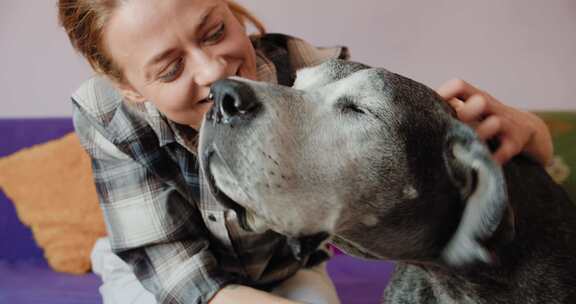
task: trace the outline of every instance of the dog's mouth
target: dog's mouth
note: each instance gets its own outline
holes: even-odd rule
[[[213,147],[210,147],[204,151],[201,160],[201,167],[204,175],[207,180],[209,190],[217,201],[225,207],[231,209],[235,211],[238,217],[240,226],[247,231],[252,231],[248,223],[246,213],[246,209],[232,199],[217,187],[215,178],[211,171],[210,166],[212,160],[217,156]]]

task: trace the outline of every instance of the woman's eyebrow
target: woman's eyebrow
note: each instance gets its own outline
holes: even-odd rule
[[[205,26],[211,14],[218,6],[218,4],[214,4],[206,9],[202,14],[200,18],[201,21],[194,25],[193,30],[194,32],[198,32],[197,31]]]
[[[146,70],[147,69],[155,65],[164,60],[172,54],[175,50],[172,48],[170,48],[156,55],[151,59],[148,62],[145,66]]]
[[[146,63],[143,70],[144,72],[144,76],[146,81],[149,81],[152,77],[152,67],[163,61],[171,56],[171,54],[175,52],[175,48],[170,48],[156,55]]]

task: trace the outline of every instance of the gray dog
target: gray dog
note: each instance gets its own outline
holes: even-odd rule
[[[372,259],[391,259],[398,262],[394,276],[384,295],[385,303],[576,303],[576,210],[563,190],[552,181],[541,167],[524,157],[516,157],[502,169],[491,160],[490,152],[470,128],[455,119],[452,111],[434,91],[416,82],[385,70],[347,61],[331,60],[317,66],[299,71],[293,88],[235,78],[219,81],[211,87],[215,104],[205,118],[200,138],[201,165],[219,202],[238,211],[244,228],[254,230],[270,229],[290,237],[297,254],[305,254],[328,239],[350,255]]]

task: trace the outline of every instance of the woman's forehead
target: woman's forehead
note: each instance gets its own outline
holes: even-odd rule
[[[175,43],[180,39],[188,39],[195,34],[201,25],[206,22],[209,16],[221,11],[219,7],[226,3],[222,0],[132,0],[126,2],[116,10],[109,20],[104,32],[104,42],[112,57],[122,66],[126,65],[142,67],[149,61]]]

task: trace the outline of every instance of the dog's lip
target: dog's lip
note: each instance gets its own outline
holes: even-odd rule
[[[216,200],[221,204],[227,208],[234,210],[237,214],[239,221],[240,226],[247,231],[253,231],[250,227],[247,222],[246,213],[246,209],[237,203],[217,187],[215,179],[210,169],[210,162],[213,158],[216,153],[212,147],[206,149],[202,156],[202,167],[205,172],[204,172],[207,179],[207,183],[210,191]]]

